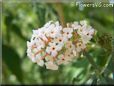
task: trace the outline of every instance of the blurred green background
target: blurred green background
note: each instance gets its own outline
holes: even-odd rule
[[[75,2],[64,3],[60,3],[54,2],[56,3],[38,2],[30,1],[14,2],[10,0],[8,1],[9,0],[2,2],[2,56],[2,84],[97,84],[95,83],[102,84],[114,84],[113,76],[114,68],[111,66],[114,66],[113,61],[114,61],[112,57],[112,39],[114,26],[113,25],[113,18],[114,14],[113,9],[114,7],[102,7],[98,8],[94,7],[88,7],[82,8],[84,7],[75,6]],[[27,47],[26,44],[27,40],[30,40],[32,34],[32,30],[43,26],[46,22],[50,21],[51,20],[57,21],[56,20],[60,21],[63,26],[66,22],[71,22],[75,21],[86,20],[95,28],[97,32],[96,36],[92,39],[90,45],[88,45],[88,49],[87,56],[82,54],[81,56],[72,63],[64,66],[62,66],[56,71],[48,70],[42,67],[40,67],[36,64],[32,63],[32,61],[27,57],[26,52]],[[94,66],[94,63],[91,63],[91,59],[93,59],[96,65],[95,66],[97,66],[101,69],[102,73],[101,75]]]

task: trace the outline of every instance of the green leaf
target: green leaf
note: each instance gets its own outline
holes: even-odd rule
[[[24,81],[21,79],[23,79],[21,65],[21,60],[19,56],[14,49],[6,45],[2,45],[3,52],[2,50],[3,58],[3,60],[4,62],[12,73],[15,75],[16,75],[17,79],[21,82]]]
[[[45,23],[45,17],[44,17],[46,13],[46,9],[40,5],[38,4],[34,4],[36,5],[36,9],[39,9],[37,10],[36,11],[37,16],[38,14],[38,18],[40,22],[40,27],[44,25]]]
[[[107,68],[112,72],[114,73],[114,67],[113,69],[114,61],[114,51],[113,51],[111,59]]]
[[[97,77],[93,76],[92,79],[93,77],[92,85],[95,85],[97,82]]]
[[[21,31],[20,27],[17,27],[19,26],[13,23],[13,19],[17,18],[15,17],[14,16],[11,12],[8,11],[8,13],[6,17],[5,18],[5,22],[4,23],[6,24],[7,28],[7,36],[8,42],[10,40],[10,36],[11,32],[13,32],[17,35],[24,40],[27,40],[27,38],[23,36],[22,32]]]

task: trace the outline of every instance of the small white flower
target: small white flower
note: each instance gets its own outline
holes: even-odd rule
[[[53,61],[53,57],[51,55],[47,55],[45,58],[45,61]]]
[[[86,29],[85,25],[84,27],[83,25],[81,28],[77,30],[77,32],[80,36],[83,35],[84,31],[84,29]]]
[[[32,62],[34,62],[35,64],[36,60],[34,57],[33,57],[31,58]]]
[[[33,34],[37,37],[35,38],[41,38],[42,40],[47,42],[48,40],[45,34],[45,33],[46,32],[41,29],[37,30],[33,30]]]
[[[35,52],[40,51],[36,48],[31,49],[32,51],[32,53],[37,53]]]
[[[63,31],[63,36],[68,37],[66,38],[71,38],[72,36],[73,29],[71,28],[64,28]]]
[[[54,28],[50,30],[49,36],[52,38],[54,38],[60,36],[60,30],[58,30]]]
[[[91,37],[83,35],[81,37],[82,42],[85,44],[89,43],[89,42],[91,38]]]
[[[58,21],[56,22],[55,23],[56,28],[55,26],[55,28],[59,30],[62,30],[62,26],[60,25]]]
[[[38,50],[40,50],[45,47],[45,45],[44,40],[43,42],[40,38],[36,40],[35,39],[36,45]]]
[[[82,34],[83,32],[83,35],[87,36],[91,36],[91,39],[93,34],[94,34],[94,29],[92,29],[92,27],[87,26],[87,27],[83,29]]]
[[[49,43],[49,45],[46,49],[46,52],[52,56],[54,57],[58,54],[58,50],[60,50],[60,48],[54,43]]]
[[[86,20],[82,20],[81,19],[80,24],[86,26],[87,25],[87,21]]]
[[[41,60],[42,55],[41,57],[41,53],[38,53],[35,57],[37,61],[40,57]]]
[[[58,66],[52,62],[50,61],[45,63],[47,69],[56,70],[58,70]]]
[[[94,29],[92,27],[88,26],[83,26],[79,31],[78,29],[78,33],[81,37],[81,41],[82,39],[83,43],[87,44],[93,36],[94,32]]]
[[[71,25],[74,30],[80,29],[81,27],[78,22],[75,22]]]
[[[74,56],[73,51],[72,51],[68,49],[68,51],[67,49],[65,53],[64,54],[65,58],[71,60]]]
[[[44,66],[44,61],[40,59],[39,60],[38,58],[37,63],[39,66]]]
[[[58,65],[63,64],[65,65],[70,63],[73,59],[72,60],[73,57],[69,52],[67,53],[64,54],[66,55],[61,55],[61,59],[60,57],[59,60],[57,62]]]
[[[62,26],[59,25],[59,22],[54,22],[56,23],[51,23],[48,28],[47,31],[48,33],[46,35],[52,38],[54,38],[60,36],[61,30],[62,30]]]
[[[31,42],[27,41],[27,47],[31,47],[32,46]]]
[[[66,47],[65,45],[66,49],[68,49],[69,51],[74,49],[75,47],[72,42],[73,41],[67,41],[66,43]]]
[[[27,53],[27,55],[32,61],[33,62],[35,63],[36,61],[36,59],[35,59],[33,54],[31,53]]]
[[[44,26],[46,28],[47,28],[51,25],[52,21],[47,22]]]
[[[67,61],[69,60],[62,58],[64,59],[59,59],[57,62],[58,65],[64,64],[65,65],[70,63],[70,61]]]
[[[79,52],[87,47],[86,46],[84,43],[80,42],[79,41],[76,45],[76,51]]]
[[[60,37],[55,38],[53,41],[56,45],[57,46],[60,48],[60,51],[62,47],[63,47],[66,40],[65,37],[60,36]]]
[[[74,52],[69,49],[67,49],[64,54],[65,55],[61,55],[57,56],[59,57],[59,60],[57,62],[58,65],[63,64],[65,65],[71,63],[69,62],[73,61],[74,57]]]
[[[60,26],[59,22],[57,20],[55,23],[56,26]],[[62,30],[62,27],[61,28]]]

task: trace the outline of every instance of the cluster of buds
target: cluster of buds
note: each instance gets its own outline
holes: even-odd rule
[[[89,43],[94,33],[94,29],[90,26],[86,24],[88,23],[84,20],[83,20],[79,22],[69,23],[68,23],[66,27],[62,27],[57,20],[57,22],[50,21],[47,23],[42,27],[36,30],[33,30],[33,32],[32,37],[30,41],[31,42],[27,41],[27,56],[35,63],[36,63],[41,66],[45,66],[47,69],[56,70],[58,69],[59,65],[63,64],[67,64],[71,62],[76,58],[78,57],[80,52],[84,50],[86,47],[87,43]]]

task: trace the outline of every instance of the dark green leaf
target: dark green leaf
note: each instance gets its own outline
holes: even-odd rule
[[[2,45],[3,52],[2,50],[3,59],[5,63],[13,74],[15,74],[18,80],[22,82],[23,80],[21,79],[23,79],[21,65],[21,60],[19,56],[14,49],[6,45]]]

